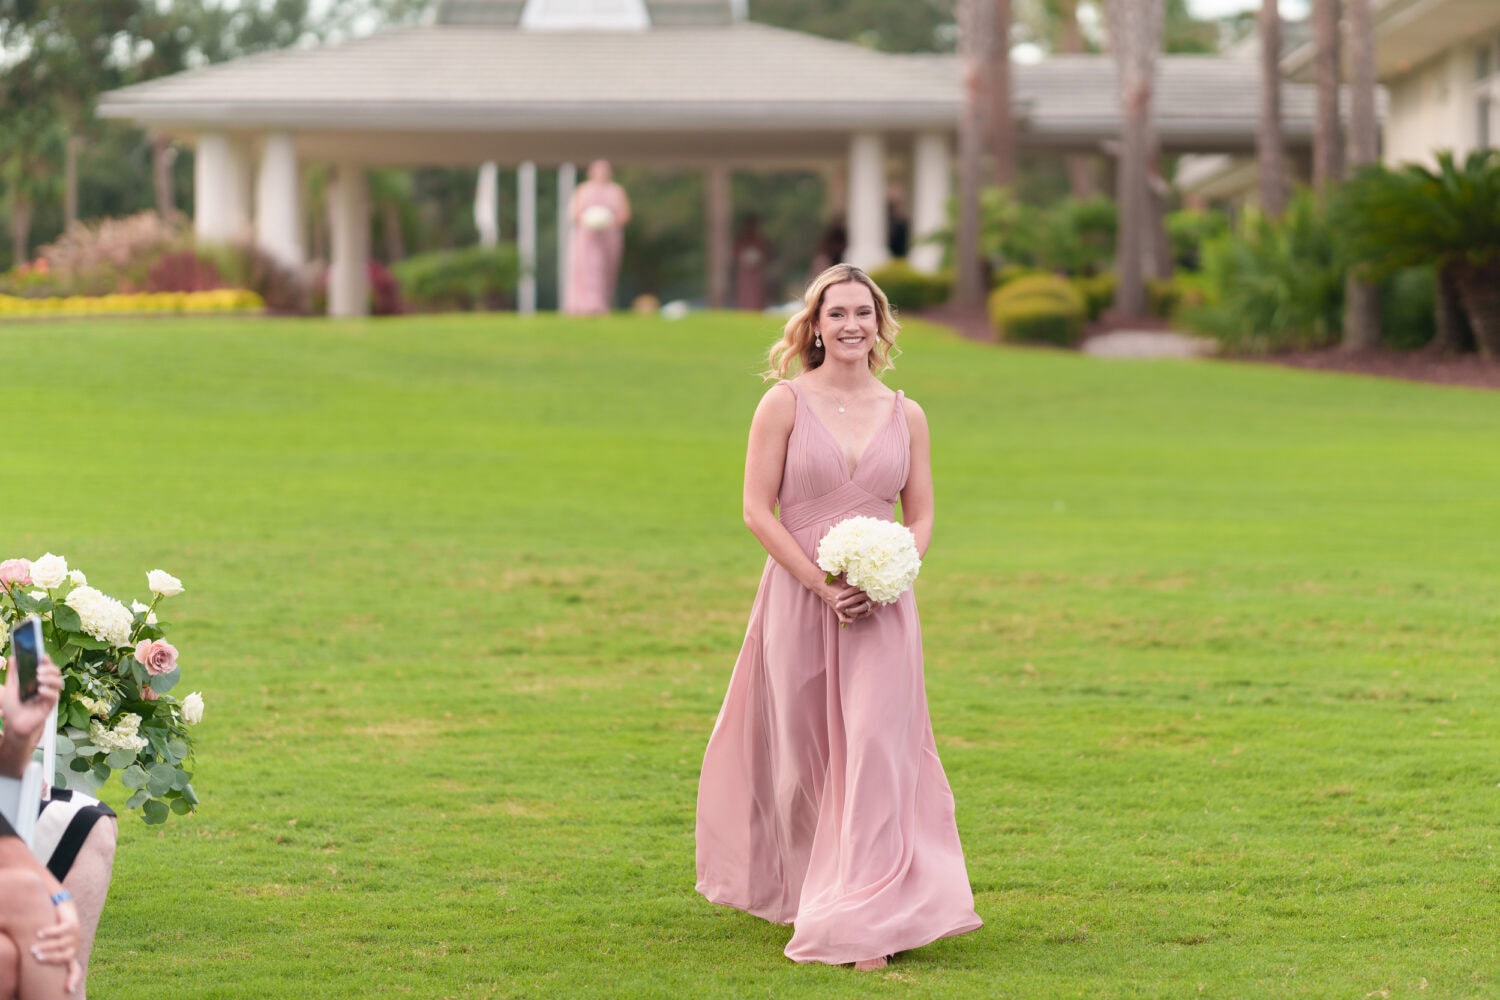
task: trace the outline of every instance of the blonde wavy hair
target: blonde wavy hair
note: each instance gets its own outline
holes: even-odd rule
[[[863,269],[848,264],[836,264],[815,277],[807,288],[804,298],[804,307],[791,317],[785,325],[781,339],[771,347],[768,356],[769,369],[762,376],[767,380],[783,379],[798,368],[807,372],[821,366],[826,351],[815,344],[814,328],[827,290],[836,285],[853,282],[861,284],[870,290],[875,305],[877,324],[877,341],[869,356],[869,366],[872,374],[878,375],[894,366],[893,361],[896,354],[895,339],[900,329],[887,296]]]

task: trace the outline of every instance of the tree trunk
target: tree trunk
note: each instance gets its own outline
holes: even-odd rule
[[[1152,104],[1157,54],[1160,48],[1164,15],[1163,0],[1114,0],[1108,6],[1110,43],[1118,71],[1123,123],[1118,174],[1117,202],[1119,214],[1116,260],[1117,280],[1114,310],[1118,319],[1140,319],[1146,314],[1145,257],[1149,254],[1152,207],[1150,168],[1152,153]]]
[[[12,199],[11,208],[12,266],[19,266],[29,262],[29,239],[33,210],[31,204],[19,197]]]
[[[1012,187],[1016,179],[1015,125],[1013,111],[1010,48],[1010,31],[1012,23],[1012,0],[993,0],[993,22],[989,29],[991,41],[989,53],[989,86],[990,144],[994,170],[994,183],[1001,187]]]
[[[1065,162],[1070,190],[1073,197],[1081,199],[1093,197],[1097,192],[1091,156],[1069,153]],[[1084,42],[1077,18],[1077,0],[1059,0],[1058,14],[1061,24],[1060,51],[1067,54],[1081,54],[1084,50]]]
[[[1263,0],[1259,21],[1261,36],[1261,103],[1257,145],[1261,208],[1269,218],[1278,219],[1286,207],[1287,191],[1283,162],[1285,145],[1283,134],[1280,69],[1281,23],[1277,0]]]
[[[81,137],[69,134],[64,142],[64,231],[72,230],[78,220],[78,175],[77,166],[79,152],[84,142]]]
[[[1455,264],[1445,263],[1437,266],[1435,276],[1435,337],[1428,347],[1432,350],[1443,353],[1460,353],[1468,350],[1472,343],[1472,332],[1469,330],[1458,288]]]
[[[173,166],[178,152],[168,136],[156,133],[152,138],[152,172],[156,211],[161,220],[171,223],[175,221],[178,213],[175,204]]]
[[[1325,194],[1329,186],[1342,180],[1344,173],[1343,139],[1339,103],[1340,77],[1340,55],[1339,32],[1341,17],[1341,0],[1313,0],[1312,14],[1316,52],[1315,60],[1316,110],[1314,141],[1313,187],[1320,195]]]
[[[1454,268],[1458,291],[1480,355],[1488,361],[1500,361],[1500,264],[1483,264],[1459,263]]]
[[[1348,45],[1352,76],[1350,165],[1356,168],[1375,163],[1378,157],[1378,124],[1375,105],[1376,79],[1374,26],[1370,0],[1348,0]],[[1346,298],[1342,347],[1353,352],[1378,347],[1380,337],[1380,306],[1378,289],[1351,271],[1346,280]]]
[[[992,38],[994,8],[989,0],[961,0],[959,11],[960,39],[964,92],[964,104],[959,130],[959,195],[955,255],[955,277],[952,296],[955,304],[968,308],[980,307],[984,299],[983,263],[979,247],[981,174],[987,118],[985,103],[988,93],[985,77],[986,62]]]

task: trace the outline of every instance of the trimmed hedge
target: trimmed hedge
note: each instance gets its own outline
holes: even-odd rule
[[[167,292],[36,298],[21,298],[0,294],[0,315],[16,317],[122,315],[131,314],[255,312],[264,311],[265,303],[256,293],[242,289],[218,289],[209,291],[187,292]]]
[[[474,247],[416,255],[394,265],[392,269],[404,300],[422,311],[489,310],[508,308],[513,304],[519,273],[519,257],[513,245],[493,247]]]
[[[870,272],[870,276],[885,293],[893,306],[898,309],[919,310],[946,302],[950,295],[952,275],[946,272],[931,274],[916,270],[903,258],[896,258]]]
[[[1015,279],[991,293],[988,306],[990,320],[1002,339],[1015,342],[1075,346],[1081,336],[1087,312],[1087,305],[1083,295],[1068,279],[1053,275],[1032,275]]]

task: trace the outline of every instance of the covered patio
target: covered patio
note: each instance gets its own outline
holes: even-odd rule
[[[201,240],[250,240],[289,266],[306,261],[301,172],[311,163],[330,166],[329,314],[354,317],[367,311],[370,232],[367,168],[517,166],[516,219],[523,273],[517,299],[523,312],[536,309],[537,170],[556,169],[559,187],[558,253],[566,254],[566,207],[580,164],[602,157],[618,165],[701,170],[706,178],[706,298],[715,307],[727,302],[731,264],[732,171],[816,170],[829,177],[833,201],[846,218],[849,262],[872,268],[887,260],[888,205],[894,192],[909,208],[913,266],[931,272],[941,266],[941,248],[920,241],[946,226],[961,92],[956,58],[893,55],[749,22],[737,0],[448,0],[438,5],[435,22],[326,47],[266,53],[109,92],[100,102],[99,115],[129,120],[195,147],[194,228]],[[1016,67],[1018,139],[1026,150],[1107,154],[1120,126],[1112,63],[1084,56]],[[1238,151],[1253,141],[1255,89],[1244,82],[1255,66],[1225,59],[1166,60],[1163,65],[1160,132],[1168,151]],[[1289,102],[1290,135],[1306,135],[1305,129],[1295,100]]]

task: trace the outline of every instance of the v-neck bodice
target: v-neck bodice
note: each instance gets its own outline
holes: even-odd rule
[[[800,389],[790,381],[784,383],[796,397],[796,418],[789,439],[779,500],[783,522],[802,521],[809,515],[819,522],[826,519],[821,513],[814,516],[808,502],[822,500],[815,508],[829,507],[830,524],[847,516],[877,513],[888,519],[909,472],[910,446],[901,393],[897,392],[888,418],[875,433],[851,473],[845,451],[831,431],[812,410]]]

